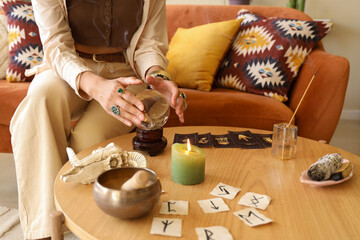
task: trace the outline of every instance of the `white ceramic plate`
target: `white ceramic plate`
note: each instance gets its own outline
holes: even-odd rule
[[[354,171],[354,167],[351,163],[352,167],[352,170],[350,174],[345,178],[341,180],[337,181],[332,180],[318,181],[311,180],[307,174],[307,172],[308,170],[303,171],[301,174],[300,178],[300,182],[314,186],[327,186],[339,184],[350,179],[353,175]],[[343,163],[349,162],[349,160],[345,159],[343,159]]]

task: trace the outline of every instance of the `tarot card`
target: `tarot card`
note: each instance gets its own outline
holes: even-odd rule
[[[191,140],[190,141],[190,144],[195,145],[197,146],[199,142],[198,133],[182,134],[176,134],[175,132],[174,141],[173,143],[187,143],[187,139]]]
[[[214,143],[214,147],[219,148],[235,148],[237,147],[235,143],[230,134],[227,134],[223,135],[212,135],[212,138]]]
[[[272,134],[263,134],[253,133],[258,140],[266,147],[271,147],[272,145]]]
[[[234,132],[230,131],[229,132],[231,136],[232,136],[234,140],[236,145],[241,148],[250,149],[256,149],[265,148],[263,144],[249,131]]]
[[[198,137],[199,141],[198,142],[198,146],[202,148],[211,147],[213,146],[213,141],[212,137],[210,133],[205,133],[207,134],[199,134]]]

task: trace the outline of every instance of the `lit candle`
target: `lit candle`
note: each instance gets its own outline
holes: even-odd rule
[[[205,154],[203,150],[195,146],[190,145],[189,138],[187,144],[182,144],[176,143],[172,145],[171,162],[171,177],[174,182],[179,183],[185,185],[191,185],[198,184],[204,181],[205,169]]]

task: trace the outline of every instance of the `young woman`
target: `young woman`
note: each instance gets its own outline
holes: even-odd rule
[[[77,152],[106,139],[129,132],[144,119],[144,105],[133,95],[149,86],[163,94],[183,123],[184,117],[185,101],[174,82],[169,81],[165,71],[167,64],[165,56],[168,46],[166,22],[166,4],[164,0],[32,0],[36,23],[38,25],[44,52],[44,63],[31,70],[27,74],[36,74],[31,84],[27,95],[17,109],[12,119],[10,128],[18,182],[20,219],[25,238],[29,240],[50,237],[50,213],[55,209],[53,195],[53,184],[57,173],[67,160],[66,147],[70,146]],[[72,128],[71,124],[75,119],[77,124]]]

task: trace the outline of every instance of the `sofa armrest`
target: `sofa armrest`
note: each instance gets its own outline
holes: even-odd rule
[[[350,69],[349,62],[346,58],[328,53],[320,48],[313,51],[307,58],[304,64],[301,68],[297,79],[293,87],[288,105],[294,112],[315,71],[318,71],[308,91],[301,104],[295,117],[295,123],[298,127],[298,135],[317,140],[324,140],[330,142],[339,120],[343,105],[348,82]]]

